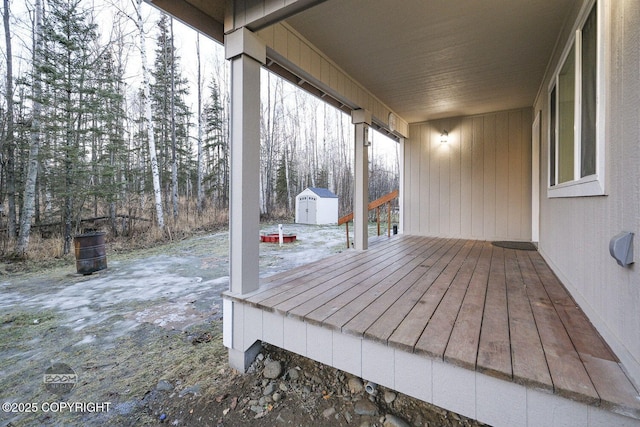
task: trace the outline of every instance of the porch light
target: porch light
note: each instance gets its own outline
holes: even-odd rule
[[[448,142],[448,131],[445,129],[444,129],[441,134],[440,139],[440,143],[443,144],[447,144]]]

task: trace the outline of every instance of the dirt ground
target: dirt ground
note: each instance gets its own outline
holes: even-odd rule
[[[110,256],[107,248],[108,269],[88,276],[77,275],[73,264],[26,274],[0,275],[0,426],[99,426],[103,425],[134,426],[172,425],[177,426],[226,426],[255,425],[310,426],[377,426],[388,425],[443,426],[478,425],[462,417],[379,387],[370,395],[360,379],[273,347],[266,346],[248,374],[241,375],[228,367],[226,349],[222,346],[221,292],[228,288],[228,233],[217,233],[126,255]],[[273,244],[261,244],[260,271],[264,276],[344,250],[344,232],[342,228],[287,225],[284,232],[298,235],[298,241],[281,248]],[[275,231],[271,225],[264,232]]]

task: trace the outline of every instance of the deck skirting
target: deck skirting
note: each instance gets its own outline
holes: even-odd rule
[[[233,331],[225,328],[225,345],[241,352],[248,350],[257,342],[265,342],[415,398],[496,427],[539,426],[584,426],[593,427],[618,426],[640,426],[639,420],[559,396],[549,391],[526,386],[447,363],[441,359],[411,353],[370,340],[314,325],[299,319],[260,309],[241,302],[224,299],[224,321],[226,325],[233,324]]]
[[[259,289],[243,295],[224,293],[224,343],[230,350],[230,364],[237,369],[245,369],[259,342],[266,342],[408,395],[494,426],[613,426],[640,425],[640,394],[623,369],[623,365],[537,251],[498,247],[489,242],[402,235],[372,245],[367,251],[348,251],[287,271],[262,278]]]

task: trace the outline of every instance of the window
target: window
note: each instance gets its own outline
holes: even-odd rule
[[[591,7],[583,11],[573,36],[569,41],[549,89],[549,197],[566,197],[604,195],[604,158],[603,139],[600,135],[598,125],[602,123],[603,106],[598,102],[604,97],[599,97],[600,83],[603,78],[599,65],[601,40],[599,40],[598,3],[591,2]]]

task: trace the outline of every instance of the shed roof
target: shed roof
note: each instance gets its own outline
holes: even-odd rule
[[[307,189],[311,191],[321,198],[338,198],[338,196],[328,189],[324,188],[320,188],[308,187]]]

